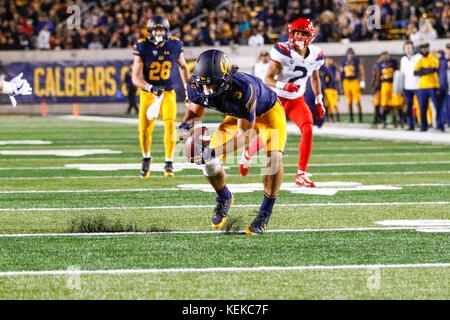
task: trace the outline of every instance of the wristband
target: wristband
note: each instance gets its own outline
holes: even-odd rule
[[[283,90],[285,85],[286,85],[285,83],[280,81],[276,81],[275,86],[277,88]]]
[[[315,96],[315,101],[316,105],[318,103],[322,103],[323,99],[323,94],[318,94],[320,95]]]
[[[184,122],[179,125],[179,129],[183,129],[188,130],[190,129],[190,125],[188,123]]]
[[[147,92],[150,92],[153,86],[151,84],[147,84],[144,90]]]

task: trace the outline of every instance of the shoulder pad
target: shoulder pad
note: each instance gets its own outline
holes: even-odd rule
[[[290,49],[288,45],[286,43],[282,42],[279,42],[275,44],[274,49],[279,53],[285,56],[290,57],[291,57]]]

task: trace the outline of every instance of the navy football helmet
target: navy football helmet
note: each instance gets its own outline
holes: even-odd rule
[[[148,34],[147,36],[148,40],[156,45],[166,41],[168,38],[169,33],[170,29],[170,25],[166,17],[160,16],[156,16],[154,17],[149,19],[147,23],[147,28]],[[156,37],[152,34],[154,29],[161,29],[165,31],[164,35],[160,37],[160,36]]]
[[[198,92],[208,98],[216,96],[228,90],[231,86],[230,84],[232,76],[239,68],[235,65],[231,65],[229,58],[221,50],[211,49],[203,52],[198,58],[194,67],[193,74],[189,82],[192,86],[196,88]]]

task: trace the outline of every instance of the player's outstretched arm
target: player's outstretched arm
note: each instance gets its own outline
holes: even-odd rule
[[[187,82],[190,77],[189,67],[188,66],[183,53],[181,53],[177,61],[178,65],[179,65],[180,73],[182,80],[184,88],[186,89],[187,85]]]
[[[321,82],[319,72],[318,70],[314,70],[312,73],[311,78],[311,85],[313,92],[315,96],[315,105],[318,119],[323,119],[325,115],[325,110],[323,102],[323,95],[321,89]]]
[[[365,71],[362,61],[360,60],[359,68],[360,80],[360,86],[363,90],[364,89],[366,85],[365,84]]]
[[[281,71],[281,66],[278,62],[271,60],[269,63],[268,69],[265,76],[264,83],[271,87],[276,87],[276,84],[277,82],[275,78]]]

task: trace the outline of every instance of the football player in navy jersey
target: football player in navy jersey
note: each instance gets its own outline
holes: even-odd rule
[[[161,114],[164,126],[165,168],[164,174],[167,178],[173,176],[173,159],[176,142],[175,120],[177,111],[176,100],[176,94],[174,88],[173,72],[176,65],[179,66],[184,87],[186,87],[186,82],[190,75],[188,67],[183,54],[183,43],[176,38],[168,35],[170,27],[168,20],[164,17],[156,16],[148,21],[147,26],[148,36],[137,41],[134,46],[134,61],[132,75],[133,84],[142,89],[140,96],[139,121],[139,139],[143,159],[140,177],[144,179],[150,177],[150,171],[152,136],[155,118],[147,119],[147,111],[149,107],[157,108],[156,115]],[[157,101],[158,96],[162,101]]]
[[[180,140],[185,141],[188,136],[193,120],[201,118],[204,114],[205,108],[214,109],[227,115],[213,135],[208,148],[202,150],[201,145],[194,162],[204,165],[203,172],[217,193],[217,203],[213,213],[212,224],[215,229],[222,229],[228,220],[228,212],[235,199],[226,186],[225,172],[220,160],[233,153],[248,141],[249,134],[253,129],[260,136],[266,147],[268,162],[263,179],[264,189],[264,197],[257,216],[246,230],[247,235],[261,234],[265,231],[282,181],[283,173],[282,159],[286,141],[286,123],[284,110],[277,98],[277,94],[268,87],[257,77],[237,71],[238,67],[231,64],[227,56],[221,50],[207,50],[200,55],[196,63],[187,91],[191,104],[184,117],[183,123],[179,126],[180,134]]]

